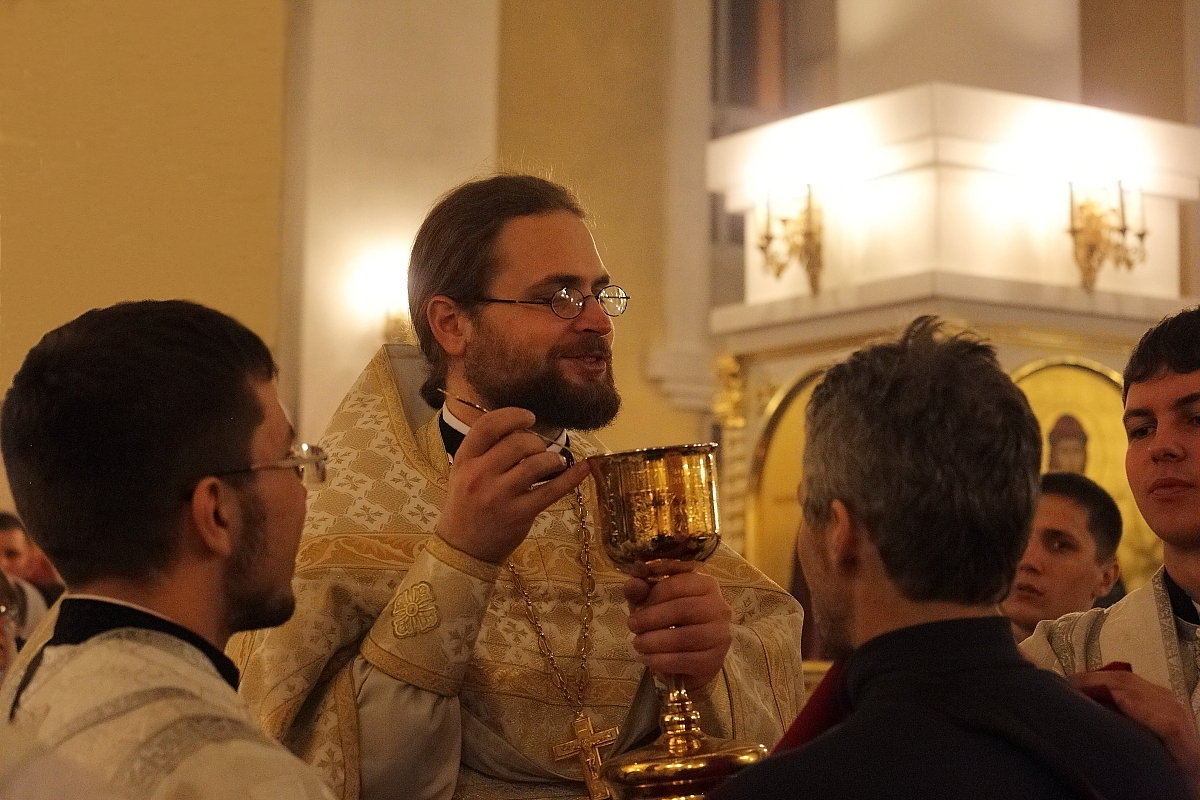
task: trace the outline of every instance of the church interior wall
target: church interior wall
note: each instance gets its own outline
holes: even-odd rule
[[[26,353],[44,333],[88,309],[123,300],[182,297],[212,305],[241,319],[274,347],[279,325],[280,242],[285,7],[282,3],[210,0],[200,3],[163,3],[158,0],[122,0],[119,13],[108,0],[37,2],[0,1],[0,298],[0,384],[7,386]],[[11,507],[6,482],[0,489],[0,506]]]
[[[619,450],[694,441],[704,436],[701,415],[676,409],[644,375],[648,349],[662,334],[660,321],[671,298],[663,295],[663,277],[674,265],[664,263],[664,151],[667,134],[667,43],[670,33],[670,4],[635,0],[574,4],[541,0],[503,4],[498,149],[501,166],[545,172],[577,190],[592,216],[600,254],[615,280],[631,294],[630,310],[619,320],[614,345],[615,376],[625,404],[614,426],[601,434],[607,445]]]
[[[199,300],[235,315],[279,348],[297,300],[284,292],[286,167],[286,59],[295,5],[285,0],[212,0],[194,5],[123,0],[120,15],[104,0],[0,1],[0,309],[0,380],[5,384],[40,334],[91,307],[126,299],[178,296]],[[496,166],[542,172],[575,188],[592,212],[602,257],[635,299],[616,336],[616,372],[627,405],[618,423],[604,438],[616,449],[705,438],[705,414],[677,409],[645,375],[647,352],[663,334],[664,277],[677,266],[666,262],[663,231],[668,190],[663,165],[670,144],[666,112],[672,4],[627,0],[590,4],[526,0],[500,4]],[[1080,0],[1083,99],[1141,113],[1195,122],[1197,0],[1158,0],[1132,20],[1122,0]],[[1185,285],[1198,270],[1196,248],[1185,239]],[[1179,46],[1182,29],[1183,59],[1167,57]],[[7,488],[0,483],[0,504],[7,504]],[[1117,41],[1112,51],[1096,44]],[[1015,80],[1027,74],[1013,66]]]

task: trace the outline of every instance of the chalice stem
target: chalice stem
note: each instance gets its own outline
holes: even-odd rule
[[[696,752],[703,746],[704,735],[701,728],[699,712],[695,708],[687,692],[682,674],[673,674],[667,677],[668,688],[663,702],[660,721],[661,735],[670,754],[680,756]]]

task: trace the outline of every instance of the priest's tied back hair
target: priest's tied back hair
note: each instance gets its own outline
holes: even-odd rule
[[[437,389],[444,388],[448,367],[447,358],[434,336],[426,316],[427,307],[435,295],[443,295],[463,302],[468,313],[476,313],[470,302],[487,296],[495,269],[494,258],[495,243],[505,223],[513,218],[565,211],[585,220],[586,215],[576,199],[566,188],[537,176],[518,174],[500,174],[462,184],[442,197],[425,218],[415,238],[408,273],[409,307],[416,336],[429,367],[429,374],[421,389],[421,396],[435,409],[445,401]]]
[[[225,314],[188,301],[131,301],[90,311],[45,335],[26,357],[7,394],[0,415],[0,443],[16,505],[31,538],[47,553],[69,587],[102,577],[147,579],[167,567],[175,554],[176,534],[192,490],[202,477],[248,466],[252,434],[263,419],[253,382],[272,380],[277,367],[263,341],[245,326]]]
[[[1143,334],[1130,356],[1123,375],[1123,398],[1127,395],[1129,386],[1155,377],[1164,372],[1185,374],[1200,370],[1200,306],[1195,306],[1178,312],[1162,320]]]
[[[814,391],[807,407],[802,509],[805,523],[817,528],[828,520],[831,501],[840,499],[877,547],[889,577],[906,598],[916,601],[944,601],[970,605],[997,602],[1005,596],[1025,547],[1038,492],[1041,442],[1038,424],[1023,394],[1000,368],[993,348],[969,333],[947,334],[936,317],[921,317],[912,322],[897,341],[865,347],[829,370]]]

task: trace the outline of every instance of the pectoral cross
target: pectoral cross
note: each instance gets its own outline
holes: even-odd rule
[[[601,759],[598,748],[616,741],[618,730],[616,726],[594,733],[591,719],[581,712],[576,715],[573,724],[574,738],[554,746],[552,752],[554,760],[558,761],[574,756],[578,758],[581,764],[588,793],[591,800],[604,800],[611,797],[609,790],[600,778]]]

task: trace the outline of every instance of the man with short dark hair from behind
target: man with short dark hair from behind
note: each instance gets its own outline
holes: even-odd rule
[[[915,320],[898,340],[866,347],[828,371],[807,405],[798,552],[812,591],[815,620],[839,659],[830,672],[841,707],[827,710],[825,730],[812,729],[808,740],[736,775],[711,795],[712,800],[767,800],[797,797],[998,800],[1078,797],[1123,800],[1188,797],[1183,776],[1154,735],[1071,689],[1059,678],[1023,660],[996,605],[1006,593],[1025,545],[1038,489],[1040,438],[1037,423],[1025,398],[999,366],[992,348],[968,333],[948,335],[934,318]]]
[[[1041,620],[1058,618],[1068,613],[1087,610],[1112,589],[1120,573],[1115,554],[1123,531],[1120,511],[1112,497],[1102,487],[1083,475],[1067,472],[1050,472],[1041,476],[1041,490],[1032,522],[1029,541],[1019,562],[1012,589],[1001,605],[1001,610],[1011,621],[1015,639],[1020,641],[1029,636]]]
[[[291,573],[305,507],[305,478],[323,473],[324,454],[293,443],[294,433],[277,397],[275,363],[263,342],[245,326],[219,312],[186,301],[143,301],[90,311],[46,335],[26,356],[0,411],[0,445],[18,510],[32,539],[48,553],[69,586],[52,625],[42,625],[0,684],[0,713],[49,752],[100,777],[112,791],[129,798],[279,798],[327,798],[330,793],[314,771],[260,731],[235,692],[238,671],[220,650],[232,632],[283,623],[292,613]]]

